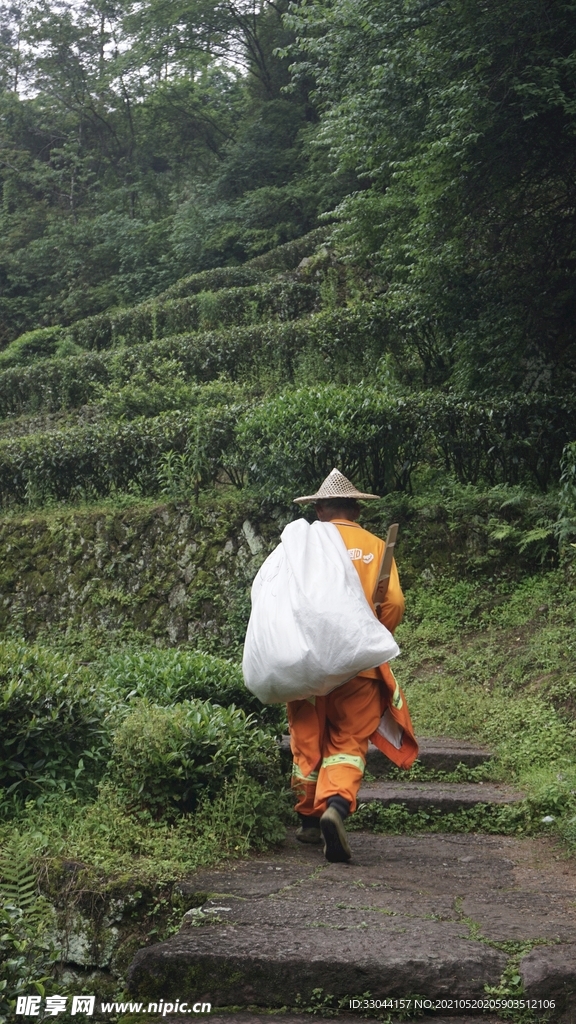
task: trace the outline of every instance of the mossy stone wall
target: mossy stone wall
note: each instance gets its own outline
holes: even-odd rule
[[[114,630],[129,626],[170,644],[188,642],[213,649],[234,646],[242,636],[249,612],[249,586],[259,566],[278,541],[282,525],[269,516],[265,521],[251,502],[236,501],[198,509],[190,502],[160,503],[123,508],[53,512],[0,520],[0,628],[32,638],[49,626],[60,629],[95,628]]]

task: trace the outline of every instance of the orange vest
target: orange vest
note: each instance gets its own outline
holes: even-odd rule
[[[366,599],[381,622],[392,632],[402,619],[405,605],[396,565],[393,560],[387,594],[381,605],[375,606],[374,599],[385,550],[385,542],[353,522],[342,520],[333,520],[341,535],[360,578]],[[369,739],[398,767],[409,768],[418,757],[418,747],[405,698],[390,668],[387,663],[375,668],[362,671],[360,676],[379,680],[381,696],[381,719],[378,729]]]

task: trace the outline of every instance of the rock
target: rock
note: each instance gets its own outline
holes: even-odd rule
[[[576,943],[549,946],[537,946],[520,961],[520,972],[526,995],[531,999],[556,1001],[555,1015],[562,1014],[562,1021],[566,1024],[576,1024]]]
[[[378,803],[385,807],[395,804],[403,804],[411,813],[421,810],[437,810],[447,813],[476,806],[480,804],[508,804],[520,802],[524,799],[524,794],[506,786],[492,783],[394,782],[379,781],[365,784],[361,787],[358,796],[358,803]]]
[[[373,997],[409,998],[417,992],[425,998],[470,998],[484,994],[484,985],[498,984],[509,956],[488,943],[576,935],[576,872],[572,863],[555,856],[556,848],[551,838],[523,839],[502,836],[425,834],[417,837],[350,833],[353,858],[350,864],[326,864],[320,847],[299,845],[292,836],[275,852],[195,874],[179,885],[188,907],[202,912],[187,914],[180,933],[167,941],[138,951],[129,970],[129,989],[135,999],[195,998],[220,1006],[307,1006],[327,997],[341,998],[371,993]],[[535,983],[527,968],[539,957],[550,958],[541,988],[532,987],[538,998],[549,998],[552,990],[570,1006],[576,961],[576,945],[538,947],[523,960],[527,989]],[[560,1018],[561,1024],[576,1024],[569,1016]]]
[[[252,555],[257,555],[263,550],[264,544],[262,540],[258,535],[249,520],[245,520],[242,526],[242,531],[245,537]]]
[[[486,748],[470,742],[442,737],[438,738],[418,738],[419,750],[419,763],[428,770],[451,772],[455,770],[459,764],[463,764],[467,767],[476,767],[490,761],[494,755]],[[376,777],[386,776],[394,766],[390,760],[373,744],[369,744],[366,763],[366,771]],[[291,758],[289,736],[282,737],[281,750],[282,755]]]
[[[383,920],[383,926],[373,931],[354,915],[353,923],[329,926],[279,922],[269,923],[207,925],[183,932],[169,941],[139,951],[130,968],[128,982],[131,993],[147,999],[161,994],[164,999],[181,998],[207,999],[214,1005],[294,1005],[300,997],[308,1004],[317,988],[337,998],[368,992],[399,997],[418,992],[431,996],[480,996],[486,984],[496,984],[507,960],[502,953],[484,945],[467,942],[458,926],[441,922],[413,923]]]
[[[186,589],[183,583],[177,582],[171,590],[168,596],[168,603],[170,608],[173,609],[185,603],[187,599],[187,594]]]

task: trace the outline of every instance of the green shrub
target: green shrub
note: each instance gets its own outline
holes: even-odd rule
[[[318,305],[318,289],[307,283],[280,280],[246,287],[224,289],[218,292],[202,292],[196,295],[162,301],[150,302],[128,309],[99,314],[76,322],[67,328],[57,327],[36,331],[15,340],[0,358],[0,365],[9,366],[26,364],[32,360],[57,354],[59,345],[67,341],[81,349],[99,351],[122,345],[135,345],[186,331],[207,330],[240,323],[256,323],[270,319],[291,320],[310,312]]]
[[[428,433],[425,401],[397,399],[372,387],[357,386],[345,388],[326,386],[322,388],[303,388],[287,392],[261,405],[245,415],[237,430],[238,445],[248,466],[251,479],[283,495],[291,491],[313,488],[334,466],[341,467],[362,487],[375,493],[408,488],[412,469],[419,461]]]
[[[297,268],[302,259],[313,254],[318,246],[324,241],[329,233],[329,229],[323,227],[316,229],[302,237],[276,247],[272,250],[250,260],[240,266],[218,267],[203,271],[182,279],[170,287],[158,297],[157,301],[197,294],[204,291],[213,292],[229,288],[245,287],[259,283],[267,274],[291,271]]]
[[[110,382],[110,362],[100,353],[85,353],[81,355],[65,358],[47,359],[29,366],[15,366],[0,374],[0,415],[5,416],[40,411],[53,412],[62,409],[79,407],[98,395],[102,386]]]
[[[52,945],[51,929],[54,925],[53,907],[38,892],[38,877],[32,861],[31,851],[25,838],[16,833],[0,848],[0,1024],[5,1024],[15,1016],[14,1012],[18,996],[32,992],[43,996],[53,990],[52,983],[57,952]]]
[[[479,485],[461,484],[439,472],[434,480],[418,480],[414,495],[400,494],[387,495],[377,511],[366,510],[363,518],[375,516],[374,532],[385,530],[388,523],[398,521],[402,523],[400,541],[403,582],[411,582],[424,570],[434,566],[434,572],[452,571],[466,578],[479,572],[517,574],[534,571],[536,565],[555,561],[557,553],[554,528],[558,512],[558,498],[556,493],[539,494],[520,487],[503,484],[487,489]]]
[[[562,454],[561,464],[560,493],[560,507],[556,532],[562,549],[565,553],[572,545],[572,538],[576,537],[576,440],[566,445]]]
[[[171,451],[186,453],[195,442],[199,430],[201,434],[203,456],[200,481],[202,485],[215,480],[222,463],[223,454],[233,438],[233,428],[238,416],[238,409],[232,406],[227,408],[203,409],[184,415],[177,411],[149,419],[139,418],[127,423],[115,424],[106,423],[45,434],[30,435],[13,440],[0,442],[0,495],[3,506],[15,503],[38,504],[50,499],[61,501],[77,497],[102,496],[136,487],[144,494],[158,493],[161,486],[160,473],[164,456]]]
[[[278,246],[250,260],[244,266],[263,271],[289,271],[297,268],[303,258],[313,255],[318,247],[330,236],[331,228],[327,226],[321,226],[296,239]]]
[[[224,289],[218,292],[202,292],[197,295],[161,302],[157,301],[114,313],[100,315],[77,322],[66,330],[73,342],[82,348],[100,350],[120,345],[134,345],[187,331],[208,330],[227,325],[242,323],[256,323],[262,320],[277,318],[284,320],[294,319],[312,311],[318,300],[317,288],[309,285],[292,282],[279,281],[248,287]]]
[[[260,283],[265,275],[264,272],[245,264],[240,266],[228,267],[219,267],[197,273],[178,281],[157,297],[161,301],[185,297],[207,291],[214,292],[225,289],[251,286]]]
[[[158,705],[168,706],[194,698],[209,700],[214,704],[228,706],[232,704],[248,713],[253,713],[262,722],[279,727],[283,720],[283,707],[275,705],[263,705],[245,686],[240,666],[227,660],[194,651],[169,649],[158,650],[153,649],[142,651],[125,650],[110,654],[100,662],[99,669],[103,683],[118,693],[125,700],[144,698]]]
[[[108,704],[105,695],[88,669],[79,668],[72,662],[38,647],[30,647],[6,641],[0,644],[0,783],[4,787],[5,811],[29,799],[40,799],[50,791],[81,788],[98,778],[107,757],[108,736],[104,724]]]
[[[274,776],[279,776],[279,751],[273,735],[257,726],[253,719],[236,707],[224,708],[194,698],[169,708],[141,701],[124,719],[114,734],[110,771],[112,779],[131,807],[141,807],[160,817],[193,810],[201,797],[213,796],[220,792],[226,779],[232,779],[241,770],[251,777],[269,785]]]
[[[518,484],[529,481],[544,491],[552,481],[559,481],[560,461],[564,447],[576,434],[576,402],[572,396],[536,395],[519,394],[491,402],[482,399],[466,400],[456,396],[434,395],[429,399],[429,419],[435,442],[444,459],[445,466],[463,483],[485,481],[492,485],[501,482]]]
[[[330,385],[318,388],[302,388],[284,392],[245,415],[237,430],[237,444],[254,482],[284,497],[295,488],[311,488],[336,465],[341,467],[367,490],[377,493],[409,489],[413,470],[422,462],[443,466],[462,483],[483,481],[493,486],[500,483],[537,485],[543,491],[559,477],[561,455],[567,440],[576,432],[576,403],[575,399],[521,395],[491,403],[426,392],[405,397],[369,386],[335,387]]]
[[[168,370],[184,379],[205,382],[226,374],[234,379],[259,376],[271,372],[280,382],[305,381],[312,374],[313,379],[355,381],[367,374],[385,350],[387,339],[384,317],[376,303],[364,303],[352,308],[321,312],[295,321],[271,322],[248,326],[232,326],[226,330],[174,336],[125,349],[99,353],[91,352],[67,359],[50,359],[32,366],[11,368],[0,374],[0,416],[43,410],[50,411],[80,406],[99,397],[107,389],[113,393],[120,387],[132,384],[137,376],[141,385],[157,380],[166,382]],[[315,364],[309,372],[310,359]]]
[[[152,417],[175,408],[184,412],[200,407],[237,405],[248,400],[247,389],[242,385],[222,380],[208,382],[204,384],[190,383],[172,373],[173,380],[169,383],[158,380],[147,381],[144,373],[135,375],[131,382],[117,388],[113,387],[105,391],[101,399],[96,402],[98,410],[114,419],[131,420],[141,416]],[[173,366],[173,361],[166,361],[169,368]]]
[[[61,327],[41,328],[28,332],[11,342],[0,354],[0,368],[29,363],[39,358],[45,358],[55,354],[58,344],[63,338],[65,333]]]

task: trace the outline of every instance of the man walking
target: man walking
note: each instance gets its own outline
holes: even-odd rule
[[[287,704],[293,762],[292,784],[297,800],[295,807],[301,821],[296,838],[303,843],[324,842],[325,857],[332,862],[347,862],[352,856],[343,822],[356,808],[356,798],[363,775],[369,740],[373,740],[398,764],[408,768],[417,755],[417,747],[405,702],[388,665],[365,670],[325,696],[291,701]],[[377,499],[376,495],[362,493],[340,472],[334,468],[315,494],[293,499],[299,503],[314,503],[319,521],[332,523],[337,527],[360,578],[366,599],[381,622],[392,632],[401,621],[404,610],[404,600],[395,563],[391,564],[389,578],[385,583],[381,578],[385,542],[359,526],[360,501]]]

